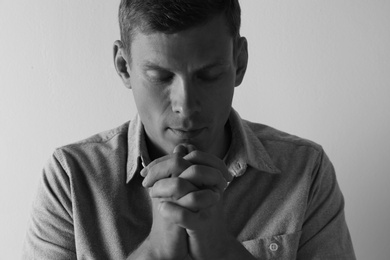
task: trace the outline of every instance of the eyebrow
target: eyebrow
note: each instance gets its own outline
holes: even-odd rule
[[[169,70],[167,69],[166,69],[152,62],[148,61],[146,62],[142,65],[142,68],[145,70]]]
[[[230,65],[228,60],[218,60],[220,61],[213,62],[209,64],[207,64],[201,67],[194,69],[197,71],[204,71],[212,68],[219,67],[226,67]],[[142,66],[143,69],[146,70],[151,70],[168,71],[172,71],[168,68],[165,68],[157,64],[150,61],[146,61]]]
[[[199,68],[198,71],[202,71],[217,67],[228,67],[230,65],[229,61],[225,60],[219,60],[221,61],[217,61],[213,63],[205,65],[205,66]]]

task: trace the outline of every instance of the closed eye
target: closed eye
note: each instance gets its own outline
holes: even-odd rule
[[[224,73],[226,71],[220,68],[213,68],[211,69],[203,70],[199,72],[198,71],[197,78],[204,81],[214,81],[218,80]]]
[[[148,80],[154,83],[164,83],[168,82],[172,80],[174,74],[168,71],[161,69],[150,69],[145,71],[146,76]]]

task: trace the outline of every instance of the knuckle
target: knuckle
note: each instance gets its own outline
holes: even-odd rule
[[[170,181],[173,189],[178,189],[180,187],[181,181],[179,177],[172,177]]]
[[[183,223],[186,218],[186,212],[183,210],[177,210],[174,212],[174,216],[173,219],[175,223],[176,221],[176,224]]]
[[[164,217],[165,217],[168,215],[166,214],[170,212],[166,210],[167,207],[167,203],[163,201],[164,202],[159,202],[157,208],[158,212]]]
[[[191,169],[191,173],[195,175],[201,175],[203,172],[203,167],[200,165],[193,165],[189,168]]]
[[[215,203],[216,199],[215,198],[215,194],[210,190],[206,189],[198,192],[193,192],[188,194],[186,198],[186,204],[190,205],[192,209],[196,211],[200,209],[200,208],[204,208],[209,206],[214,203]]]
[[[193,165],[190,167],[191,171],[191,172],[195,173],[199,172],[200,166],[198,165]]]
[[[208,189],[206,190],[205,191],[204,198],[205,202],[206,202],[211,204],[217,201],[217,197],[216,195],[217,193],[209,189]]]
[[[161,189],[162,183],[161,181],[158,181],[154,183],[154,185],[149,188],[149,192],[152,194],[155,194],[156,190],[157,190]]]
[[[177,177],[172,177],[170,181],[171,182],[170,189],[172,192],[172,198],[176,200],[180,199],[181,195],[182,197],[183,190],[183,186],[181,178]]]
[[[191,192],[193,193],[189,193],[187,196],[187,200],[190,205],[193,205],[198,204],[199,200],[199,197],[197,193]]]

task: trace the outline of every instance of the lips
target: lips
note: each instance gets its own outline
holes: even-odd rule
[[[183,130],[185,129],[175,128],[170,128],[171,132],[176,136],[181,139],[193,139],[200,135],[203,132],[204,128],[195,129]]]

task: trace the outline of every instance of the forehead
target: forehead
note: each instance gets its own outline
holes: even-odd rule
[[[131,46],[131,52],[132,62],[141,65],[145,62],[163,66],[170,66],[174,67],[176,66],[203,65],[202,63],[212,62],[216,60],[231,60],[233,55],[233,38],[230,33],[224,17],[222,16],[217,16],[205,24],[182,31],[170,34],[160,33],[162,32],[144,33],[140,30],[136,30],[133,35],[133,40]]]

